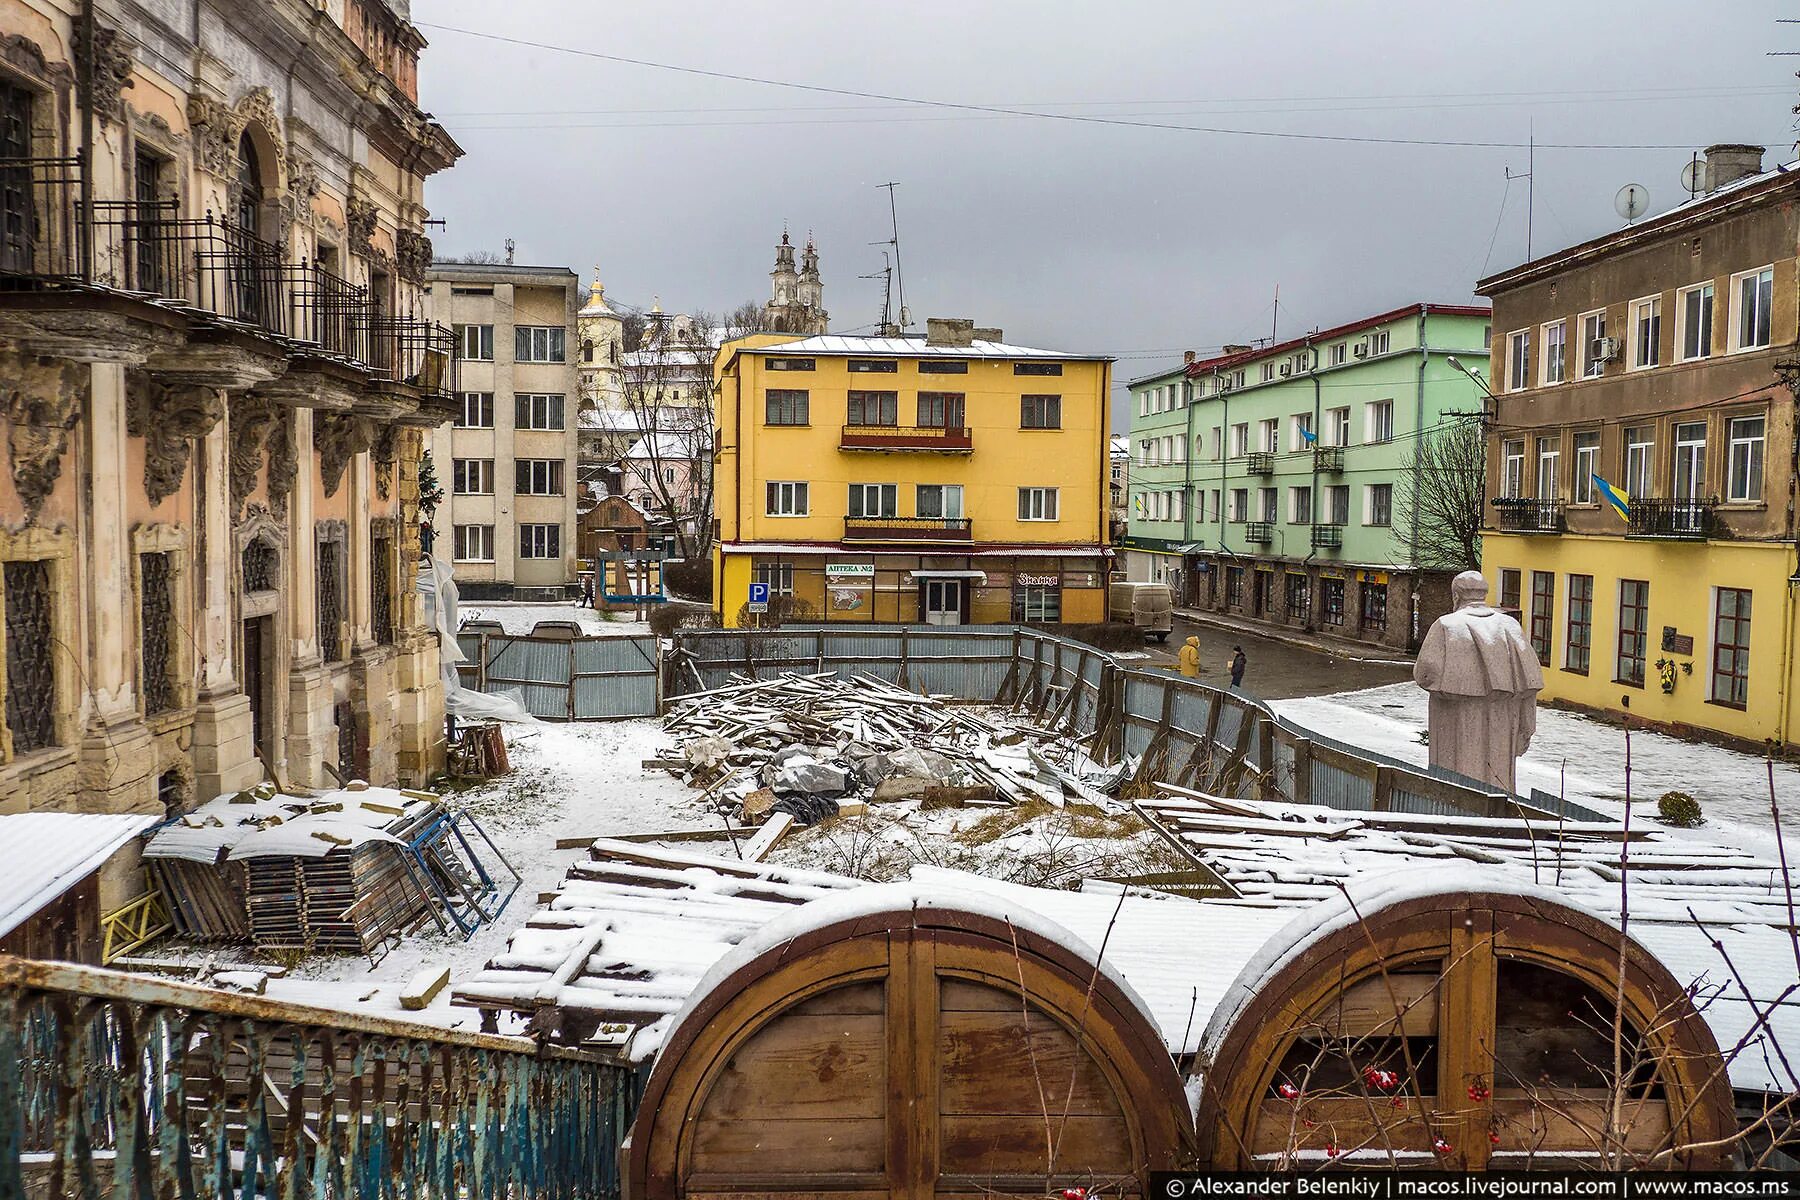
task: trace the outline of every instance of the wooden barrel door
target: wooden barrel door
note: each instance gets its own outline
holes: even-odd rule
[[[807,931],[777,951],[752,959],[710,991],[674,1030],[652,1073],[627,1152],[628,1193],[635,1198],[806,1194],[818,1197],[970,1197],[1084,1186],[1117,1195],[1142,1194],[1148,1172],[1188,1160],[1192,1144],[1186,1102],[1171,1059],[1150,1019],[1126,993],[1058,939],[1040,937],[989,917],[948,910],[905,909]]]

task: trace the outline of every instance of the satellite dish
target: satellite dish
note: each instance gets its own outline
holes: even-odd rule
[[[1683,167],[1681,174],[1681,185],[1692,197],[1709,190],[1708,165],[1704,160],[1696,157]]]
[[[1615,208],[1619,216],[1628,222],[1634,221],[1648,210],[1648,191],[1641,185],[1633,183],[1626,185],[1619,190],[1615,198]]]

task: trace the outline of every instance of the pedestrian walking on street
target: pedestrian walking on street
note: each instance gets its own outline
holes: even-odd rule
[[[1246,657],[1240,646],[1234,646],[1229,666],[1231,686],[1234,690],[1240,688],[1247,663]]]
[[[1184,677],[1197,678],[1200,672],[1200,652],[1198,636],[1190,636],[1178,652],[1178,663],[1180,672]]]

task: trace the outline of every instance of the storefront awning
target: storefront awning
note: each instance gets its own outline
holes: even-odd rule
[[[1201,542],[1191,542],[1176,546],[1175,550],[1179,553],[1186,555],[1206,552],[1207,548],[1205,543]]]
[[[970,579],[980,583],[986,583],[986,573],[979,570],[953,570],[920,569],[907,572],[915,579]]]

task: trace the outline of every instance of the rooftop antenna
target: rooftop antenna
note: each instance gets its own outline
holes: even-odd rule
[[[1270,340],[1270,345],[1275,344],[1277,337],[1279,314],[1279,284],[1277,281],[1274,291],[1274,301]]]
[[[1688,164],[1684,165],[1681,174],[1681,185],[1690,195],[1691,199],[1708,190],[1708,173],[1706,164],[1696,151]]]
[[[505,261],[506,265],[514,265],[515,257],[515,244],[514,239],[508,237],[505,242]]]
[[[1629,183],[1619,190],[1615,197],[1615,209],[1619,216],[1629,224],[1634,222],[1647,211],[1648,201],[1648,192],[1641,184]]]
[[[884,280],[884,296],[880,324],[880,328],[884,336],[892,323],[891,318],[893,283],[893,268],[886,251],[883,251],[884,265],[882,271],[859,276],[863,279],[873,279],[880,278]]]
[[[1534,209],[1535,172],[1534,163],[1534,121],[1528,128],[1528,164],[1526,172],[1517,174],[1512,173],[1509,167],[1505,168],[1505,178],[1509,181],[1523,179],[1527,181],[1528,190],[1525,260],[1530,261],[1532,257],[1532,244]]]
[[[891,228],[892,236],[886,244],[893,246],[893,268],[895,288],[898,301],[898,325],[903,332],[911,323],[904,296],[904,287],[897,222],[897,208],[895,198],[895,189],[898,183],[891,181],[877,186],[889,191]]]

